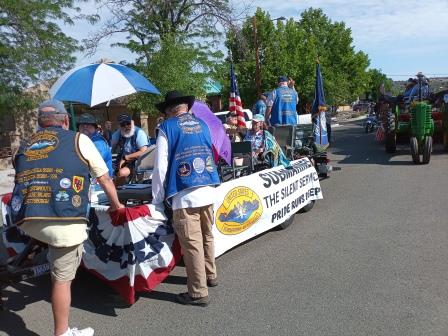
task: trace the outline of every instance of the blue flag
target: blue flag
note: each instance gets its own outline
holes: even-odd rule
[[[326,114],[325,116],[326,105],[324,92],[323,81],[320,69],[320,65],[317,61],[316,70],[315,97],[312,108],[312,119],[313,117],[315,143],[324,146],[328,146],[328,139],[326,125]]]

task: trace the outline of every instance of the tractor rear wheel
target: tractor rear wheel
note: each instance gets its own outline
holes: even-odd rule
[[[419,148],[418,141],[416,137],[411,137],[410,140],[410,146],[411,154],[413,161],[415,164],[419,164],[420,162]]]
[[[385,137],[385,148],[387,153],[394,153],[396,150],[396,133],[394,132],[389,132],[391,133],[387,133]]]
[[[433,140],[431,136],[426,136],[423,143],[423,156],[422,163],[424,164],[428,164],[430,161],[432,150],[433,144]]]

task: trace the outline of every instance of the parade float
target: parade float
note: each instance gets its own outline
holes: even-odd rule
[[[140,159],[134,177],[136,183],[127,184],[117,190],[120,199],[127,207],[112,213],[108,212],[107,199],[102,191],[95,184],[91,184],[91,205],[89,213],[88,238],[84,244],[82,267],[115,290],[129,305],[134,303],[138,292],[151,291],[168,276],[181,257],[181,250],[171,225],[170,212],[168,208],[160,209],[151,204],[151,177],[154,151],[151,147],[144,156]],[[309,158],[304,157],[289,163],[287,167],[281,165],[274,167],[259,166],[248,174],[227,180],[217,187],[214,196],[214,223],[215,253],[217,257],[246,241],[276,227],[285,229],[292,224],[297,213],[310,210],[316,200],[323,198],[317,171]],[[8,256],[6,264],[0,266],[0,290],[4,290],[9,286],[27,279],[35,278],[49,273],[49,265],[46,259],[47,247],[29,237],[11,222],[11,209],[14,205],[10,194],[1,197],[2,241],[0,245],[4,247]],[[227,164],[227,168],[233,170],[242,169],[232,164],[233,158],[227,137],[218,118],[202,102],[196,102],[191,112],[204,120],[212,130],[214,152]],[[202,167],[206,170],[213,161],[208,162]],[[75,186],[75,183],[67,183],[67,187]],[[43,174],[38,178],[46,178]],[[0,305],[5,309],[7,305]]]
[[[324,101],[322,79],[318,65],[316,83],[316,110],[313,116],[314,126],[310,128],[311,135],[299,127],[290,134],[287,141],[292,146],[291,161],[286,165],[269,165],[263,164],[251,167],[237,166],[232,146],[219,118],[212,113],[206,104],[198,101],[194,103],[191,112],[209,126],[212,139],[214,158],[194,168],[206,170],[216,163],[222,183],[216,188],[213,196],[215,253],[216,257],[245,242],[273,228],[285,229],[293,223],[297,213],[311,210],[316,200],[323,198],[318,174],[329,172],[320,170],[328,163],[325,150],[319,156],[314,151],[316,144],[326,147],[328,143],[325,125]],[[151,179],[152,175],[154,148],[150,147],[138,160],[132,182],[117,189],[119,200],[127,206],[114,212],[108,212],[108,201],[101,189],[93,183],[90,190],[90,209],[88,215],[88,238],[84,243],[82,267],[115,290],[129,305],[134,303],[138,292],[151,291],[167,277],[180,259],[182,253],[171,223],[171,212],[168,207],[161,208],[152,205]],[[87,66],[92,71],[81,71],[84,67],[73,69],[59,79],[50,90],[52,97],[69,102],[80,102],[90,106],[138,91],[158,93],[157,89],[148,81],[140,75],[120,65],[102,63]],[[49,273],[50,269],[46,256],[48,247],[29,237],[11,221],[11,210],[14,205],[10,194],[1,196],[1,244],[8,257],[6,263],[0,266],[0,294],[9,286],[24,280],[38,277]],[[79,82],[95,82],[95,76],[100,76],[103,71],[115,75],[118,81],[127,81],[128,87],[113,84],[111,79],[101,85],[84,86],[82,90],[72,88]],[[325,160],[320,164],[319,158],[324,152]],[[3,310],[7,307],[1,300],[0,306]],[[90,75],[80,81],[79,76]],[[313,140],[307,144],[301,142],[306,140]],[[46,178],[43,173],[36,178]],[[73,182],[68,187],[77,185]]]
[[[135,302],[137,292],[152,290],[167,277],[180,259],[181,251],[170,222],[168,211],[157,209],[151,204],[150,184],[132,184],[130,189],[137,193],[146,192],[146,201],[128,196],[126,208],[112,213],[107,212],[108,207],[99,191],[95,197],[97,203],[92,203],[89,215],[89,238],[84,244],[82,267],[114,289],[129,305]],[[297,213],[315,200],[323,198],[318,175],[310,159],[305,158],[295,161],[287,168],[280,166],[256,172],[250,175],[230,180],[216,188],[214,207],[214,223],[215,253],[217,257],[238,245],[275,227],[285,228],[292,224]],[[14,283],[44,275],[49,273],[49,265],[46,260],[46,246],[41,244],[25,235],[18,227],[12,224],[10,217],[11,197],[9,193],[1,198],[2,225],[2,244],[6,249],[8,256],[7,265],[0,265],[0,289],[3,290]]]

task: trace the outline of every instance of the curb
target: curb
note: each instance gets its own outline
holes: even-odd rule
[[[355,121],[363,120],[367,118],[367,117],[368,116],[364,115],[359,117],[347,119],[342,121],[339,121],[339,123],[345,123]]]

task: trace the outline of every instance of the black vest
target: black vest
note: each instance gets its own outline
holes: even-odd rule
[[[36,133],[29,142],[21,146],[14,160],[16,174],[15,179],[15,185],[10,205],[13,222],[19,224],[26,220],[46,220],[71,223],[86,222],[86,218],[89,200],[88,193],[90,184],[88,164],[81,156],[78,146],[79,133],[54,127],[50,127]]]

